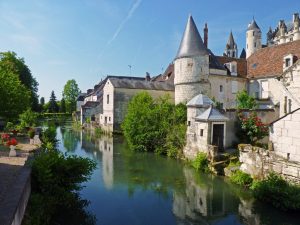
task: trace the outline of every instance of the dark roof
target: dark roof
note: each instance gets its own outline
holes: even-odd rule
[[[243,48],[241,53],[240,56],[241,59],[246,59],[246,52],[244,48]]]
[[[92,108],[97,106],[101,103],[97,101],[87,101],[83,106],[82,104],[82,108]]]
[[[283,59],[285,55],[290,54],[294,55],[294,61],[300,58],[300,40],[295,41],[282,44],[268,47],[260,49],[255,52],[249,57],[247,59],[247,70],[249,78],[256,78],[272,76],[280,76],[283,72]]]
[[[224,56],[217,56],[218,61],[224,65],[226,63],[233,62],[233,61],[237,62],[237,73],[238,77],[246,78],[247,74],[247,63],[246,59],[235,58]]]
[[[86,95],[86,93],[80,93],[78,97],[77,96],[77,101],[84,101],[84,99]]]
[[[216,57],[210,49],[208,49],[209,53],[209,68],[222,70],[226,70],[226,69],[223,64],[219,61],[217,55]]]
[[[189,16],[188,20],[179,48],[177,54],[175,58],[176,59],[184,57],[197,56],[204,55],[208,55],[208,51],[203,42],[198,30],[192,17],[193,16]]]
[[[174,91],[174,86],[173,82],[169,82],[149,81],[145,81],[145,79],[141,80],[142,79],[129,79],[125,78],[110,77],[109,79],[114,87],[117,88],[137,89],[150,90],[157,90]]]
[[[250,31],[248,30],[253,30],[257,29],[260,30],[260,29],[255,20],[253,19],[252,21],[248,26],[247,30]]]
[[[174,79],[174,65],[172,62],[171,65],[170,63],[164,73],[159,75],[152,78],[151,81],[172,81],[173,83]]]

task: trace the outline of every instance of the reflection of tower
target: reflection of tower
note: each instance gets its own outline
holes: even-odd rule
[[[186,187],[185,194],[179,193],[174,192],[173,209],[173,213],[180,219],[184,220],[189,218],[195,221],[202,221],[204,225],[208,219],[216,217],[223,216],[226,214],[225,207],[224,191],[219,187],[214,187],[213,183],[210,182],[210,179],[206,179],[203,185],[197,183],[195,179],[193,170],[189,168],[184,168],[184,173],[186,180]]]
[[[109,189],[113,187],[113,138],[108,136],[102,136],[99,140],[99,149],[101,153],[102,151],[102,171],[103,179],[105,186],[105,187]]]

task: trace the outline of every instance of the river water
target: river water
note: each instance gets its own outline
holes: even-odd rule
[[[250,192],[232,184],[224,178],[197,172],[192,168],[179,161],[148,153],[132,153],[128,148],[123,138],[119,136],[113,138],[105,136],[98,138],[93,137],[90,133],[73,131],[69,126],[62,126],[57,128],[57,137],[60,141],[59,149],[64,152],[94,159],[97,163],[97,168],[89,181],[83,184],[85,188],[81,191],[82,198],[89,200],[88,210],[96,216],[97,224],[108,225],[163,225],[176,224],[180,225],[205,224],[213,224],[217,225],[226,224],[235,225],[246,224],[253,225],[264,224],[277,225],[300,224],[300,215],[282,212],[270,206],[254,200]]]

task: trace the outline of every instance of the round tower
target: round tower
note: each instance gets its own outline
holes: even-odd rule
[[[195,96],[201,93],[206,94],[208,93],[209,56],[209,51],[204,44],[193,19],[192,16],[189,16],[187,24],[181,42],[180,46],[174,61],[174,70],[175,100],[175,104],[181,103],[185,103],[190,100]]]
[[[262,47],[261,38],[261,31],[257,24],[255,20],[253,19],[251,23],[248,26],[246,34],[246,58],[247,58],[255,52]]]

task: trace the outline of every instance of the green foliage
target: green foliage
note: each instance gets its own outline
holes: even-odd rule
[[[10,74],[14,74],[18,77],[17,78],[25,88],[28,92],[28,97],[29,97],[28,101],[28,105],[25,105],[25,109],[29,106],[32,110],[36,111],[38,108],[38,97],[37,93],[38,89],[38,83],[34,77],[32,75],[30,70],[26,64],[23,58],[18,58],[16,53],[12,52],[3,52],[1,53],[0,54],[0,71],[4,73]],[[8,98],[6,100],[12,101]],[[1,81],[2,83],[2,79],[0,79]]]
[[[255,112],[251,112],[248,116],[245,116],[241,113],[238,114],[238,123],[241,129],[239,131],[239,136],[243,138],[242,139],[244,143],[249,143],[254,144],[254,143],[268,135],[268,126],[262,122]]]
[[[60,100],[59,112],[61,113],[65,113],[66,111],[66,107],[65,100],[63,97],[61,101]]]
[[[11,122],[7,122],[6,126],[5,127],[5,131],[8,132],[9,132],[15,129],[15,125]]]
[[[34,112],[30,109],[27,109],[26,111],[19,115],[20,124],[20,128],[22,129],[26,127],[30,127],[35,126],[35,125],[37,121],[38,114]]]
[[[91,117],[87,117],[85,122],[89,124],[90,122],[91,124]]]
[[[58,141],[56,137],[56,127],[54,125],[50,124],[48,128],[43,131],[40,135],[40,139],[42,143],[42,148],[44,149],[51,150],[55,150],[57,145]]]
[[[77,84],[75,80],[73,78],[72,80],[68,80],[64,87],[63,94],[63,98],[65,99],[66,103],[66,108],[67,112],[71,113],[76,110],[76,100],[78,96],[80,93],[80,89],[79,89]]]
[[[28,108],[30,105],[30,92],[21,82],[18,77],[18,75],[10,71],[2,70],[0,66],[0,68],[0,104],[0,117],[3,117],[11,121],[17,119],[18,115]]]
[[[282,210],[300,210],[300,187],[295,185],[291,185],[278,175],[274,173],[270,173],[266,180],[259,181],[253,182],[253,185],[251,187],[254,193],[254,196],[258,199],[272,204],[273,206]]]
[[[128,111],[123,123],[122,128],[125,136],[131,148],[136,151],[150,151],[171,156],[173,157],[178,156],[184,144],[185,138],[186,108],[184,104],[175,105],[171,103],[168,95],[155,100],[146,92],[142,92],[133,97],[128,106]]]
[[[238,109],[255,109],[257,108],[257,104],[255,99],[251,96],[249,96],[246,90],[241,90],[243,91],[239,91],[236,96],[237,106]]]
[[[209,162],[207,158],[207,155],[205,153],[201,152],[199,152],[196,157],[191,163],[191,164],[197,171],[208,172],[209,170],[208,166]]]
[[[103,133],[103,131],[100,127],[96,127],[95,130],[95,135],[96,137],[100,137]]]
[[[51,94],[49,103],[48,112],[53,113],[54,113],[58,112],[59,108],[58,103],[57,105],[56,97],[54,91],[52,91]]]
[[[42,145],[43,149],[40,153],[37,154],[32,162],[32,168],[31,179],[32,191],[24,224],[37,225],[42,224],[46,225],[59,224],[79,224],[95,224],[96,222],[95,217],[85,210],[89,203],[88,201],[80,198],[79,191],[84,187],[80,184],[88,180],[96,166],[95,162],[90,159],[79,157],[75,155],[67,156],[56,150],[55,147],[52,149],[46,149],[47,145]],[[42,133],[42,139],[43,143],[52,143],[52,147],[56,145],[55,131],[53,126],[49,126],[49,128]]]
[[[247,187],[251,186],[251,185],[253,181],[252,177],[248,174],[240,170],[235,170],[237,171],[234,171],[230,177],[230,179],[233,183]]]

